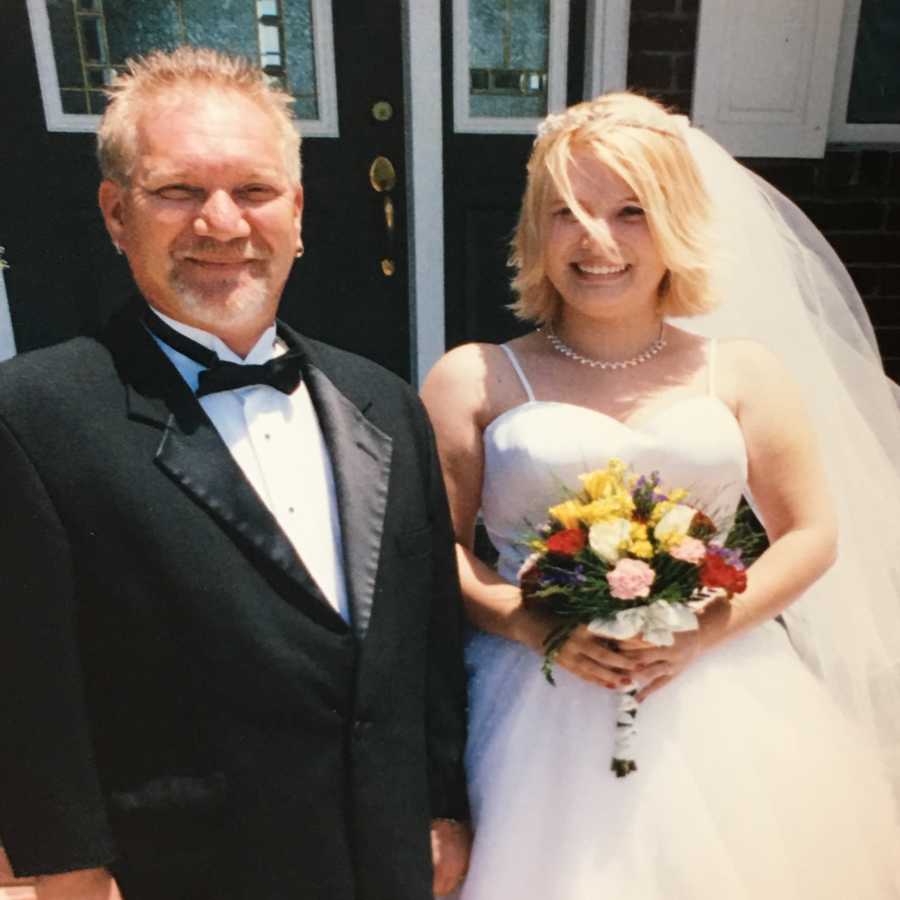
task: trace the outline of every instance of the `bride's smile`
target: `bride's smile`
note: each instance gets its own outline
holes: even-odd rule
[[[647,216],[633,189],[613,170],[582,150],[575,152],[568,168],[569,190],[552,190],[545,208],[543,224],[545,228],[544,261],[546,276],[567,306],[584,314],[606,318],[613,312],[627,312],[629,316],[640,310],[651,310],[655,307],[659,285],[666,272],[666,266],[655,243]]]

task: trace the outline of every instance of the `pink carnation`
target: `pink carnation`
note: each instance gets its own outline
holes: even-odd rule
[[[647,597],[650,592],[650,588],[655,578],[655,573],[651,567],[641,560],[627,558],[619,561],[613,570],[607,573],[607,579],[610,585],[612,597],[621,600],[630,600],[641,597]]]
[[[705,545],[701,540],[691,537],[685,537],[678,546],[670,550],[670,555],[674,558],[692,564],[699,564],[706,557],[706,549]]]

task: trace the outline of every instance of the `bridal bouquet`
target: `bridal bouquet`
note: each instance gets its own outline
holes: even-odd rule
[[[661,488],[659,473],[637,476],[623,462],[613,459],[606,468],[580,475],[583,491],[548,510],[548,519],[529,543],[532,551],[518,575],[525,603],[552,611],[562,622],[546,638],[542,670],[551,685],[554,658],[577,625],[586,624],[592,633],[615,641],[638,637],[656,646],[672,645],[675,633],[699,628],[696,612],[718,597],[726,599],[745,590],[747,581],[740,549],[731,549],[713,540],[718,530],[712,519],[691,502],[686,490]],[[637,710],[636,687],[620,689],[613,770],[619,778],[637,769],[632,750]]]

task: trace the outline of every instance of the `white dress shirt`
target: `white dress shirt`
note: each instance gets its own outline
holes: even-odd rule
[[[331,462],[307,387],[302,383],[290,396],[267,385],[255,385],[203,396],[199,401],[241,470],[281,527],[326,598],[345,620],[349,620],[339,517]],[[263,364],[287,351],[271,325],[243,360],[211,333],[184,324],[155,310],[156,315],[181,334],[216,353],[220,360],[241,364]],[[191,389],[196,392],[199,374],[205,368],[152,335]]]

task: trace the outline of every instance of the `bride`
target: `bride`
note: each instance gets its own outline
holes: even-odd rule
[[[896,401],[878,361],[870,326],[840,264],[802,214],[696,130],[649,99],[622,93],[583,103],[545,121],[535,142],[513,252],[517,314],[538,327],[504,346],[473,344],[453,349],[432,370],[422,391],[437,434],[457,534],[459,567],[469,621],[470,735],[467,757],[475,840],[462,900],[731,900],[900,898],[900,829],[888,779],[897,779],[900,732],[900,556],[895,518],[900,505],[900,432]],[[723,529],[744,494],[768,532],[769,547],[749,569],[749,588],[730,603],[708,606],[698,631],[679,634],[673,647],[602,641],[580,625],[557,656],[555,688],[541,674],[542,645],[554,622],[522,601],[516,577],[527,551],[521,540],[588,470],[604,467],[615,457],[642,474],[659,471],[664,485],[687,488]],[[618,780],[611,771],[617,687],[639,686],[638,772]],[[472,550],[478,511],[500,556],[496,572],[477,559]]]

